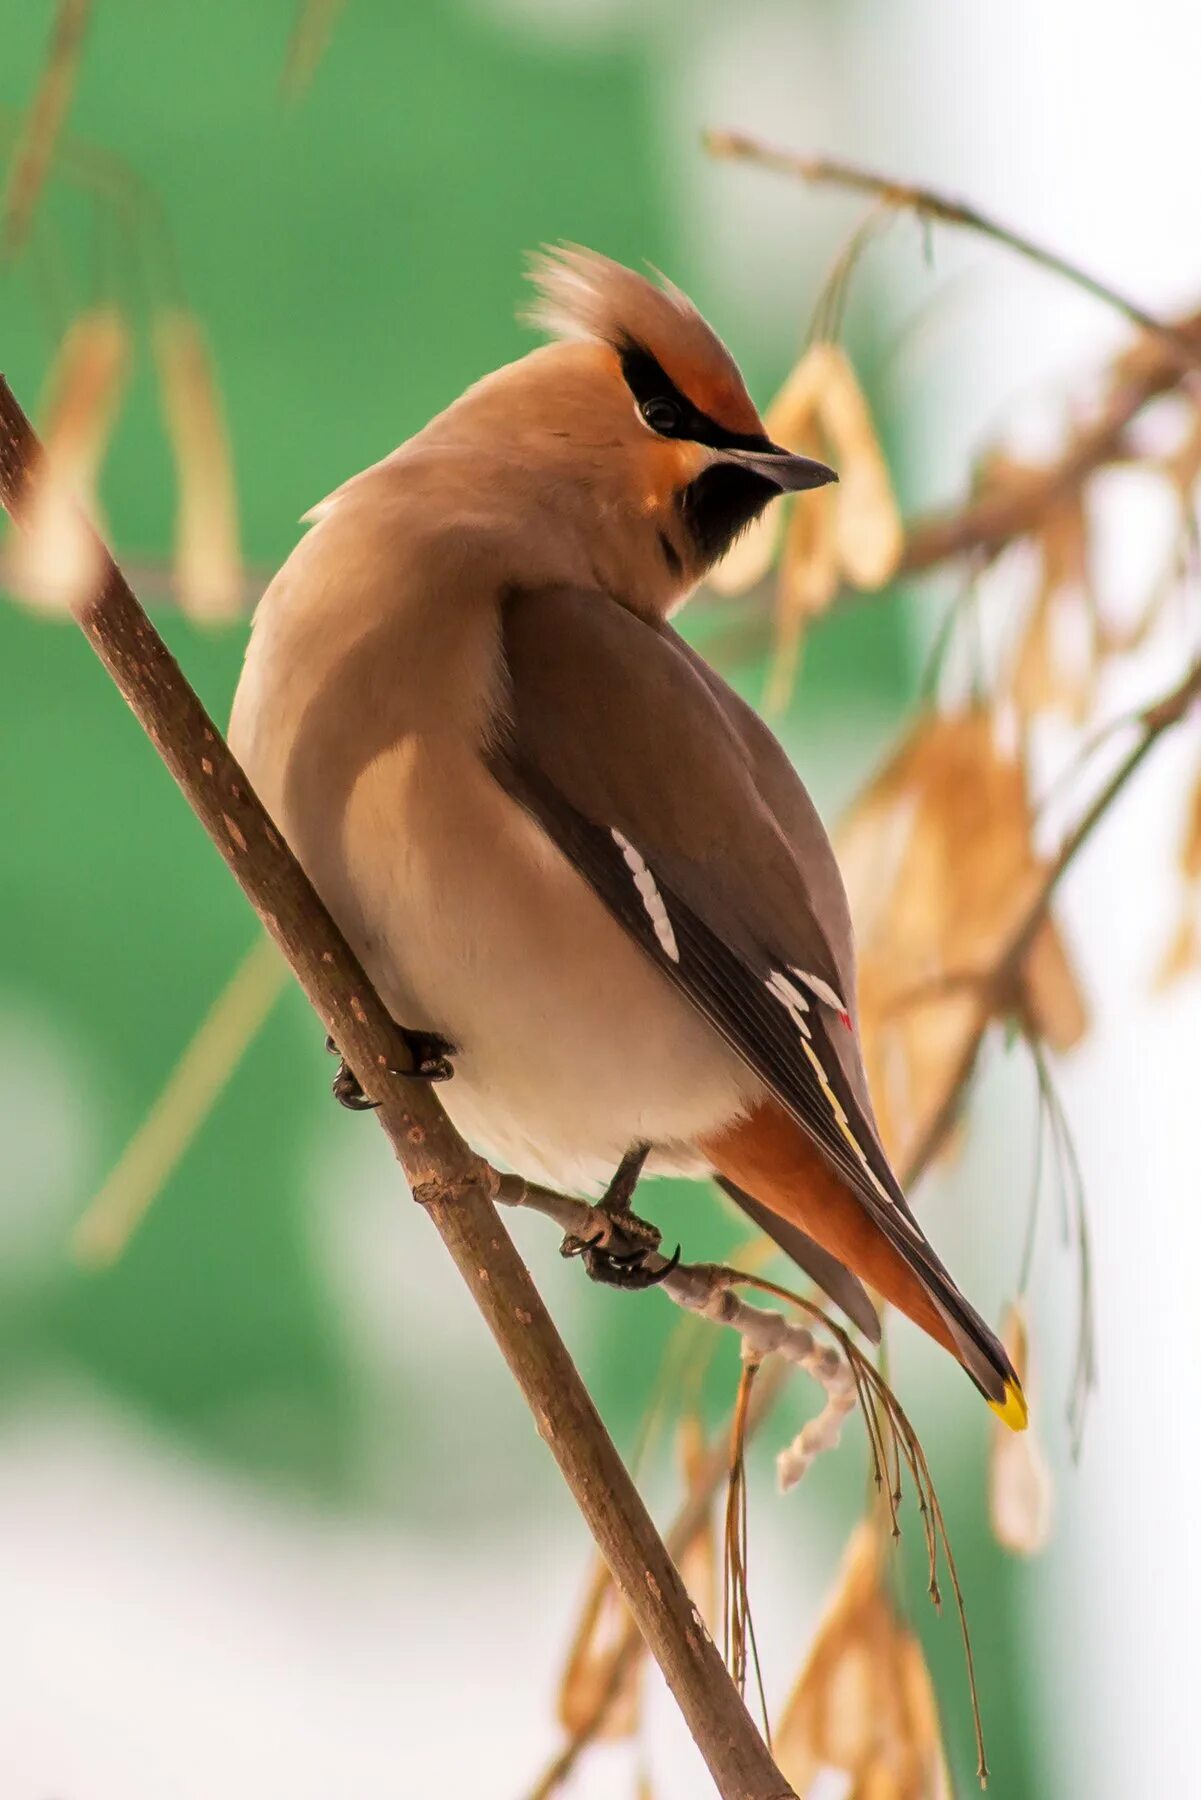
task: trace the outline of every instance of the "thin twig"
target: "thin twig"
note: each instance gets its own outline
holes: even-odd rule
[[[921,186],[900,181],[833,158],[801,156],[734,131],[708,131],[704,140],[712,155],[745,161],[811,182],[837,184],[867,194],[875,201],[982,234],[1078,286],[1118,311],[1147,336],[1136,357],[1125,359],[1097,417],[1074,433],[1062,455],[1042,469],[1032,469],[1027,480],[976,495],[964,504],[919,518],[908,525],[899,573],[919,573],[970,553],[989,559],[1012,541],[1033,529],[1053,506],[1079,489],[1091,474],[1120,455],[1127,426],[1149,402],[1178,385],[1184,374],[1201,367],[1201,309],[1172,322],[1160,319],[1129,298],[1060,256],[967,204]]]
[[[133,710],[369,1095],[412,1188],[440,1234],[496,1340],[648,1645],[659,1663],[723,1800],[782,1800],[791,1793],[742,1703],[707,1632],[697,1626],[690,1597],[492,1201],[497,1177],[462,1143],[430,1088],[406,1079],[406,1041],[255,795],[218,731],[112,561],[97,543],[105,567],[103,586],[76,614],[77,621]],[[41,449],[21,408],[0,376],[0,500],[21,526],[46,470]]]
[[[733,130],[708,130],[703,139],[706,150],[719,158],[744,161],[815,184],[839,186],[862,194],[893,209],[914,212],[921,220],[934,220],[982,235],[1076,286],[1125,316],[1132,324],[1162,344],[1182,370],[1197,368],[1201,356],[1195,344],[1173,324],[1160,320],[1135,301],[1057,253],[987,215],[978,208],[922,185],[906,183],[833,157],[800,155]]]
[[[1098,412],[1071,433],[1061,454],[1045,466],[1030,469],[1023,479],[985,487],[965,503],[924,515],[908,524],[899,573],[918,574],[969,555],[988,561],[1013,542],[1036,529],[1053,509],[1076,494],[1094,474],[1123,455],[1128,427],[1150,403],[1178,387],[1181,377],[1178,363],[1157,341],[1140,347],[1139,355],[1120,361]],[[1193,343],[1201,356],[1201,309],[1178,320],[1173,331]]]

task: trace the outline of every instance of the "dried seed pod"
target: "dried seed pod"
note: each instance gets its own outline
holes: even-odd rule
[[[812,426],[823,365],[822,345],[807,351],[796,364],[764,416],[765,431],[772,441],[792,451],[814,454]],[[707,583],[720,593],[734,595],[745,592],[765,577],[774,559],[781,534],[781,520],[787,509],[786,503],[778,502],[769,505],[707,575]]]
[[[767,507],[734,542],[724,555],[710,570],[705,578],[707,585],[720,594],[736,596],[747,592],[766,576],[775,557],[780,536],[782,515],[785,509],[779,501]]]
[[[601,1720],[593,1735],[604,1740],[620,1740],[635,1735],[640,1720],[643,1659],[640,1651],[633,1655],[615,1685],[615,1667],[633,1623],[604,1562],[597,1558],[558,1690],[556,1712],[561,1724],[572,1737],[590,1730],[599,1711]]]
[[[811,346],[794,366],[784,384],[764,415],[766,433],[774,442],[792,451],[801,452],[811,435],[823,389],[828,379],[828,344],[821,343]]]
[[[1047,512],[1036,539],[1040,558],[1039,584],[1019,649],[1012,679],[1012,695],[1020,714],[1027,719],[1041,712],[1059,710],[1076,724],[1083,724],[1094,708],[1102,658],[1108,645],[1091,570],[1088,523],[1083,491],[1068,498]]]
[[[1190,407],[1187,428],[1178,444],[1162,461],[1162,468],[1177,492],[1183,510],[1190,515],[1196,488],[1201,478],[1201,409]]]
[[[1029,1557],[1045,1549],[1051,1529],[1053,1491],[1049,1467],[1032,1417],[1032,1427],[1022,1434],[1010,1432],[998,1425],[991,1435],[989,1470],[989,1509],[992,1531],[1000,1545],[1012,1554]],[[1015,1300],[1007,1310],[1001,1336],[1028,1397],[1031,1393],[1028,1334],[1023,1305]]]
[[[328,47],[338,17],[345,5],[345,0],[299,0],[292,32],[287,50],[281,84],[284,94],[296,100],[307,90]]]
[[[967,1042],[999,999],[986,986],[987,979],[1041,887],[1046,871],[1032,844],[1033,820],[1023,765],[998,746],[992,715],[979,707],[951,716],[926,715],[852,808],[835,836],[857,930],[862,1035],[872,1093],[885,1146],[901,1162],[941,1112]],[[1058,1035],[1073,1036],[1082,1019],[1070,1017],[1071,972],[1044,940],[1034,951],[1036,997],[1053,1013]]]
[[[632,1737],[639,1726],[645,1655],[630,1615],[604,1562],[597,1558],[557,1693],[557,1717],[571,1736],[593,1731],[593,1719],[602,1714],[594,1736],[612,1741]],[[678,1557],[678,1566],[705,1625],[712,1633],[718,1613],[716,1537],[710,1508],[702,1525]],[[680,1421],[679,1459],[687,1493],[693,1494],[706,1473],[705,1435],[698,1415],[689,1413]],[[634,1647],[622,1674],[615,1679],[616,1668],[632,1638]]]
[[[773,629],[773,648],[764,709],[776,714],[786,708],[794,686],[801,644],[807,623],[827,609],[837,593],[839,581],[834,487],[827,487],[796,497],[791,506],[778,578]],[[812,438],[801,443],[801,454],[817,454],[817,444]]]
[[[870,590],[881,588],[893,577],[900,562],[904,539],[903,527],[887,466],[866,400],[849,359],[836,343],[815,346],[813,354],[823,353],[816,384],[816,409],[839,476],[835,507],[837,550],[841,568],[855,586]]]
[[[1194,883],[1201,883],[1201,777],[1199,777],[1193,790],[1180,855],[1180,866],[1187,880]]]
[[[82,314],[68,329],[52,366],[41,411],[46,470],[30,512],[27,530],[14,538],[11,562],[13,588],[20,596],[48,610],[65,611],[84,604],[95,592],[102,577],[102,559],[87,520],[98,521],[96,487],[100,467],[112,432],[124,387],[129,357],[129,338],[125,321],[114,307],[101,307]]]
[[[17,145],[9,164],[10,172],[3,199],[3,246],[6,253],[13,256],[25,243],[73,95],[85,32],[91,9],[91,0],[59,0],[49,51]]]
[[[1185,882],[1182,913],[1173,936],[1160,961],[1153,984],[1156,991],[1162,992],[1201,963],[1201,932],[1198,927],[1198,908],[1201,903],[1201,776],[1199,774],[1190,797],[1179,852],[1179,863]]]
[[[232,460],[215,375],[201,329],[191,313],[174,309],[161,315],[155,325],[154,339],[163,409],[174,456],[178,488],[175,559],[181,609],[197,618],[211,619],[233,616],[239,611],[242,578]]]
[[[1055,1052],[1064,1053],[1075,1047],[1087,1033],[1090,1021],[1086,999],[1071,963],[1059,927],[1049,916],[1043,922],[1033,940],[1021,976],[1023,998],[1032,1028]]]
[[[1153,983],[1153,990],[1162,994],[1195,968],[1201,967],[1201,933],[1195,919],[1189,911],[1180,921],[1156,971]]]
[[[715,1529],[710,1512],[701,1528],[690,1541],[678,1559],[679,1572],[711,1636],[716,1632],[719,1614],[717,1583],[717,1550]],[[705,1476],[707,1462],[705,1433],[699,1414],[691,1411],[682,1418],[679,1426],[678,1451],[686,1492],[690,1496],[695,1495]]]
[[[880,1525],[869,1520],[857,1526],[848,1544],[833,1594],[815,1634],[804,1665],[772,1738],[778,1765],[802,1800],[807,1800],[833,1773],[851,1777],[850,1793],[890,1800],[948,1800],[951,1792],[933,1688],[918,1640],[898,1618],[886,1588],[884,1534]]]

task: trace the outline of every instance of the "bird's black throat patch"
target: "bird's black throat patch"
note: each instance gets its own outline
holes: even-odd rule
[[[722,557],[740,533],[754,521],[780,490],[775,482],[751,469],[734,464],[717,463],[706,469],[680,492],[677,503],[682,521],[696,553],[697,562],[706,569]]]

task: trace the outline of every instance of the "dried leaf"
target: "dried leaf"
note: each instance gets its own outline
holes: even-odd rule
[[[823,387],[828,379],[828,345],[820,343],[810,347],[794,367],[764,416],[765,430],[772,441],[800,454],[805,442],[810,439]]]
[[[1039,584],[1020,646],[1012,679],[1012,695],[1021,715],[1027,719],[1045,711],[1061,711],[1076,724],[1084,723],[1094,709],[1102,657],[1108,645],[1099,612],[1099,605],[1090,565],[1088,525],[1083,490],[1046,512],[1037,539],[1040,558]]]
[[[776,660],[770,689],[777,709],[786,702],[791,688],[804,621],[825,611],[837,592],[841,571],[859,588],[882,586],[895,572],[903,546],[903,530],[886,465],[865,400],[849,360],[838,345],[824,341],[813,345],[799,361],[764,417],[768,437],[792,451],[821,459],[831,454],[840,476],[838,487],[815,491],[789,503],[790,522],[784,540],[776,622]],[[708,580],[720,593],[744,593],[767,573],[778,542],[780,504],[769,508],[711,572]]]
[[[710,570],[705,578],[707,585],[720,594],[734,596],[747,592],[766,576],[775,557],[781,529],[781,520],[785,509],[780,502],[767,507],[735,541],[727,552]]]
[[[17,253],[25,243],[73,96],[82,48],[91,9],[91,0],[59,0],[48,54],[11,163],[3,201],[3,247],[8,256]]]
[[[819,384],[823,378],[824,346],[817,346],[803,354],[764,416],[765,431],[772,441],[795,452],[816,455],[812,428]],[[709,573],[706,581],[719,593],[734,595],[745,592],[765,577],[772,564],[780,538],[781,519],[788,508],[778,502],[768,507]]]
[[[1075,1047],[1086,1036],[1089,1026],[1087,1002],[1070,961],[1058,925],[1048,916],[1039,928],[1029,951],[1022,974],[1023,997],[1033,1029],[1055,1052],[1064,1053]]]
[[[828,608],[838,591],[839,577],[836,535],[835,488],[825,487],[795,498],[790,507],[777,587],[773,632],[774,640],[764,710],[777,714],[787,707],[794,685],[805,625]],[[811,442],[802,453],[817,454],[817,446]]]
[[[1011,1554],[1028,1557],[1041,1553],[1049,1540],[1052,1515],[1052,1481],[1032,1409],[1031,1426],[1023,1433],[1013,1433],[998,1422],[992,1427],[989,1470],[989,1508],[992,1530],[998,1542]],[[1027,1327],[1022,1304],[1015,1301],[1008,1309],[1001,1336],[1028,1397],[1032,1389],[1029,1361]]]
[[[633,1659],[615,1688],[611,1686],[617,1655],[630,1618],[612,1583],[607,1567],[599,1561],[585,1601],[559,1690],[556,1715],[567,1732],[573,1736],[590,1730],[594,1716],[603,1708],[600,1724],[592,1734],[598,1739],[618,1740],[635,1735],[640,1717],[642,1669],[641,1658]]]
[[[181,609],[197,618],[212,619],[235,616],[239,611],[242,579],[232,461],[214,371],[199,323],[186,311],[174,310],[163,313],[156,323],[154,338],[163,408],[175,460],[178,489],[175,557]]]
[[[894,1160],[902,1162],[940,1112],[966,1044],[995,1002],[986,984],[1001,952],[1041,887],[1045,869],[1032,844],[1033,819],[1023,765],[998,747],[991,715],[978,707],[952,716],[925,716],[848,813],[835,836],[859,941],[860,1010],[869,1081],[884,1142]],[[1071,973],[1051,965],[1043,989],[1058,975],[1050,1004],[1059,1006],[1058,1027],[1068,1024],[1064,994]]]
[[[717,1632],[719,1612],[717,1584],[717,1549],[715,1527],[710,1513],[702,1527],[690,1541],[678,1559],[680,1574],[711,1636]],[[678,1447],[686,1494],[692,1498],[704,1484],[709,1460],[703,1424],[698,1414],[693,1412],[682,1417],[679,1428]]]
[[[345,5],[345,0],[299,0],[293,30],[289,41],[281,84],[284,94],[291,99],[297,99],[308,88],[319,64],[327,49],[338,17]]]
[[[1156,992],[1164,992],[1190,972],[1201,965],[1201,939],[1196,920],[1190,911],[1183,917],[1160,962],[1154,978],[1153,987]]]
[[[1162,957],[1153,981],[1154,991],[1163,992],[1201,963],[1201,933],[1198,928],[1197,910],[1201,897],[1201,775],[1199,775],[1189,799],[1179,853],[1179,865],[1185,881],[1183,911],[1173,936]]]
[[[886,463],[865,398],[849,359],[838,345],[829,343],[814,348],[825,355],[817,388],[818,413],[839,477],[835,501],[837,550],[841,568],[853,585],[870,591],[884,586],[895,574],[903,549],[903,528]]]
[[[949,1800],[951,1792],[933,1689],[918,1640],[898,1618],[885,1585],[884,1532],[878,1523],[866,1520],[856,1528],[845,1552],[834,1593],[819,1624],[803,1668],[772,1739],[777,1763],[801,1800],[809,1800],[832,1772],[850,1777],[850,1795],[896,1800]]]
[[[168,1078],[151,1109],[74,1230],[71,1247],[81,1263],[106,1267],[118,1258],[173,1173],[289,981],[287,968],[273,942],[264,935],[256,941],[211,1007]]]
[[[614,1741],[634,1736],[640,1720],[643,1657],[633,1657],[614,1688],[614,1668],[631,1624],[630,1616],[617,1591],[606,1564],[598,1556],[569,1653],[557,1696],[557,1715],[565,1730],[572,1736],[590,1731],[594,1719],[601,1710],[600,1724],[593,1734],[596,1738]]]
[[[1182,510],[1191,510],[1194,492],[1201,477],[1201,409],[1194,407],[1190,409],[1188,427],[1178,445],[1162,462],[1163,470],[1177,491]]]
[[[1192,793],[1180,854],[1180,866],[1187,880],[1194,883],[1201,883],[1201,778],[1199,778]]]
[[[92,598],[102,578],[103,561],[88,520],[97,521],[96,487],[101,463],[113,429],[127,371],[130,338],[124,321],[116,308],[104,307],[84,313],[69,327],[51,369],[41,412],[46,469],[23,532],[14,539],[10,567],[14,591],[32,603],[52,611],[68,611]]]

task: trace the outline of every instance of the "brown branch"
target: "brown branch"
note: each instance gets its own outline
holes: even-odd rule
[[[104,585],[75,617],[289,964],[315,1009],[378,1106],[378,1115],[414,1192],[432,1220],[501,1349],[641,1632],[655,1656],[724,1800],[783,1800],[792,1793],[756,1730],[708,1634],[696,1624],[691,1600],[492,1201],[497,1177],[460,1140],[432,1092],[398,1074],[408,1063],[406,1044],[353,954],[260,804],[217,730],[106,551]],[[20,526],[38,481],[46,478],[39,444],[6,382],[0,376],[0,500]]]
[[[551,1800],[571,1774],[580,1757],[604,1727],[608,1715],[625,1686],[633,1666],[645,1652],[644,1642],[631,1620],[611,1655],[604,1682],[596,1693],[587,1716],[557,1752],[528,1792],[527,1800]],[[680,1557],[705,1524],[717,1492],[728,1478],[729,1462],[728,1451],[729,1429],[718,1430],[704,1464],[680,1508],[664,1534],[664,1542],[674,1559]],[[781,1360],[766,1365],[754,1387],[744,1435],[748,1441],[768,1416],[787,1380],[787,1365]]]

